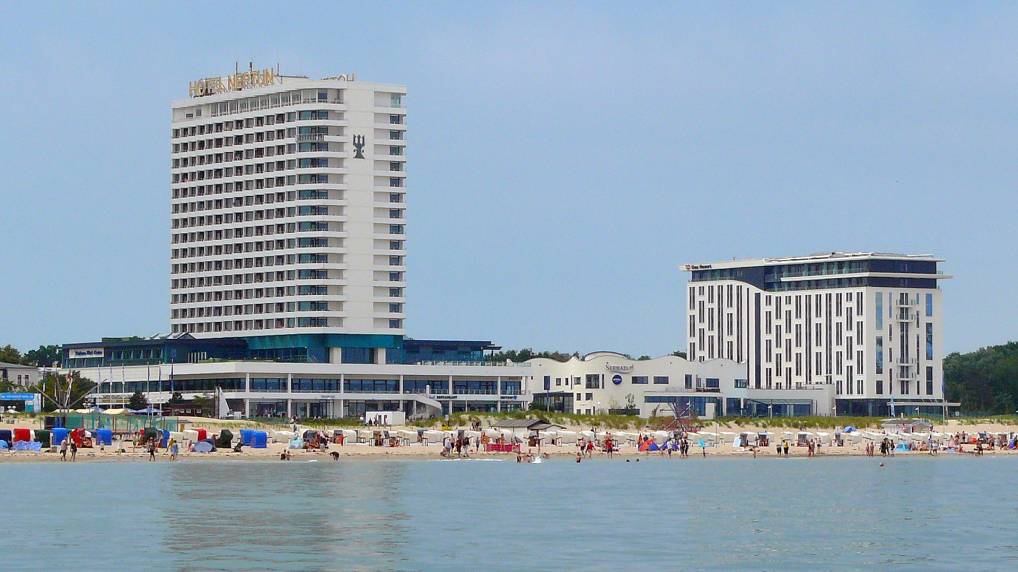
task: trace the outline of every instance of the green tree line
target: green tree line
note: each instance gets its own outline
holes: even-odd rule
[[[967,413],[994,414],[1010,414],[1018,411],[1018,342],[1009,342],[1005,344],[986,347],[967,353],[952,353],[945,357],[943,364],[946,396],[948,400],[960,402],[962,411]]]
[[[59,345],[40,345],[36,350],[31,350],[23,354],[16,348],[8,344],[4,346],[0,347],[0,362],[27,365],[31,365],[39,367],[51,367],[55,363],[59,362],[61,357]]]

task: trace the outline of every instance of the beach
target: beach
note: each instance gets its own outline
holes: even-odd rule
[[[242,447],[240,453],[223,447],[208,453],[189,451],[188,443],[181,445],[177,463],[214,461],[256,461],[279,460],[282,453],[289,452],[291,461],[310,460],[333,462],[332,452],[339,453],[339,460],[403,459],[442,459],[443,443],[406,442],[398,446],[376,446],[365,443],[328,443],[327,448],[310,450],[290,448],[289,442],[269,439],[265,448]],[[796,445],[797,429],[748,424],[708,426],[701,431],[717,437],[701,446],[695,434],[689,440],[688,460],[726,458],[745,458],[809,457],[809,447]],[[124,440],[115,440],[112,446],[79,448],[75,462],[151,462],[145,448]],[[843,439],[843,445],[837,446],[829,443],[835,432],[831,429],[806,429],[819,440],[823,434],[828,441],[815,449],[815,457],[867,456],[866,444],[880,439]],[[641,431],[630,429],[622,431],[629,439],[616,438],[617,446],[611,456],[617,459],[656,457],[680,460],[679,452],[640,451],[633,436],[655,434],[649,427]],[[1018,432],[1018,426],[990,423],[965,424],[950,420],[947,425],[935,428],[942,435],[961,433],[971,436],[981,433],[1012,434]],[[62,462],[57,446],[39,451],[0,451],[0,463]],[[553,458],[575,458],[580,448],[577,443],[529,445],[524,438],[518,451]],[[260,427],[251,423],[189,417],[190,426],[205,428],[210,436],[229,428],[237,443],[240,429]],[[516,460],[516,452],[486,452],[472,441],[458,456],[453,450],[451,458]],[[770,442],[767,446],[733,447],[733,440],[740,434],[756,435],[770,433]],[[610,457],[601,449],[606,434],[619,435],[620,431],[598,428],[594,431],[596,447],[584,460]],[[953,451],[940,450],[936,456],[925,450],[897,451],[893,455],[943,457],[960,454]],[[1018,450],[995,447],[982,451],[985,456],[1010,456],[1018,454]],[[410,426],[360,428],[372,431],[416,432],[421,428]],[[154,462],[171,462],[168,448],[157,448]],[[25,419],[12,423],[0,423],[0,430],[31,426]],[[591,427],[565,426],[562,431],[578,434],[591,431]],[[297,431],[318,430],[331,435],[332,428],[299,426]],[[777,447],[785,440],[789,441],[788,453],[778,452]],[[961,454],[975,453],[975,445],[964,445]],[[879,429],[863,430],[874,437],[880,435]],[[470,431],[469,427],[453,427],[446,431]]]

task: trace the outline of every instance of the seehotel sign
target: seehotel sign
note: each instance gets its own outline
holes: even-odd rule
[[[211,77],[189,82],[189,97],[200,97],[214,95],[230,91],[238,91],[251,88],[271,86],[276,83],[277,75],[275,69],[268,68],[261,70],[253,70],[245,72],[240,72],[224,77]]]

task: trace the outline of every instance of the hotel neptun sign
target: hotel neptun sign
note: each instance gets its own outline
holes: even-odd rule
[[[278,77],[276,71],[270,68],[260,70],[253,70],[245,72],[239,72],[225,77],[215,77],[205,78],[190,82],[189,87],[189,97],[200,97],[214,95],[230,91],[237,91],[252,88],[269,86],[275,84]]]

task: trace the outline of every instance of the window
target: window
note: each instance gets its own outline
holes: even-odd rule
[[[668,376],[653,376],[653,383],[656,384],[668,384],[669,380]]]
[[[877,330],[881,330],[883,327],[883,294],[880,292],[876,292],[875,305],[875,326]]]
[[[354,380],[345,380],[345,391],[353,393],[398,393],[399,383],[397,380]]]
[[[883,394],[883,381],[881,380],[876,380],[876,391],[877,395],[879,395]]]
[[[926,317],[933,317],[933,293],[925,293],[925,313]]]
[[[586,400],[591,401],[593,400],[593,394],[591,393],[586,393]]]
[[[933,366],[926,366],[926,395],[933,395]]]
[[[706,384],[706,388],[709,390],[718,390],[720,387],[719,378],[706,378],[705,380]]]
[[[930,323],[925,324],[926,330],[926,360],[933,360],[933,325],[934,324]]]
[[[877,336],[876,340],[875,359],[876,357],[875,373],[879,375],[883,373],[884,358],[883,351],[883,336]]]
[[[692,374],[685,374],[684,379],[684,388],[688,390],[694,389],[693,388],[693,378]]]
[[[462,381],[454,381],[453,388],[453,393],[458,394],[470,394],[493,395],[497,395],[497,381],[481,381],[466,380]]]
[[[734,381],[734,385],[736,389],[747,389],[749,385],[747,379],[735,379]]]
[[[585,381],[585,387],[588,389],[600,389],[600,374],[587,374]]]
[[[648,382],[648,377],[646,376],[632,376],[632,383],[635,384],[647,384]]]

